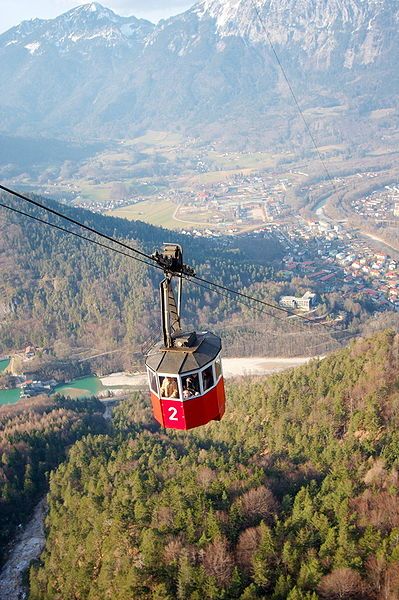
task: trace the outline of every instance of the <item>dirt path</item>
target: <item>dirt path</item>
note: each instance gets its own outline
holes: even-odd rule
[[[44,547],[45,542],[44,523],[44,519],[47,509],[46,500],[42,499],[36,507],[32,518],[20,534],[17,535],[13,549],[8,560],[0,572],[0,600],[24,600],[27,596],[27,592],[24,588],[22,582],[23,574],[29,566],[31,561],[39,557]]]

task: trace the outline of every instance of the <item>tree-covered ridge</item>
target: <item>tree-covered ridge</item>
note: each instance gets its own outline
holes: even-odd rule
[[[5,547],[17,525],[28,518],[34,506],[46,490],[48,483],[48,473],[59,465],[65,458],[67,448],[84,435],[91,433],[102,433],[105,429],[105,423],[102,417],[103,407],[98,400],[76,401],[57,396],[55,399],[40,398],[9,407],[0,407],[0,564],[4,557]]]
[[[153,424],[146,401],[137,396],[114,411],[112,435],[81,440],[73,448],[68,459],[51,478],[49,533],[42,564],[31,571],[31,600],[60,600],[72,598],[127,598],[196,600],[202,598],[295,600],[325,598],[393,600],[399,595],[399,536],[398,337],[387,331],[313,364],[263,380],[237,382],[228,387],[228,408],[224,421],[187,433],[162,432]]]
[[[137,347],[159,330],[158,290],[161,273],[132,260],[0,208],[0,354],[17,349],[30,342],[38,346],[54,346],[54,357],[65,357],[67,348],[84,346],[98,350],[111,350],[126,346],[130,349]],[[255,251],[247,242],[199,240],[142,223],[107,217],[53,202],[47,199],[38,200],[87,225],[142,249],[150,254],[171,238],[185,247],[187,261],[201,274],[238,289],[246,288],[253,282],[263,282],[271,276],[269,264],[279,253],[279,245],[268,240]],[[234,302],[217,296],[205,299],[204,290],[187,284],[186,293],[185,317],[187,321],[206,323],[222,321],[238,310]],[[53,216],[47,217],[43,211],[11,198],[5,194],[0,194],[0,198],[7,204],[83,234],[82,230]]]

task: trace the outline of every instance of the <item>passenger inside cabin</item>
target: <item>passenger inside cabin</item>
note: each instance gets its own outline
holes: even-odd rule
[[[182,380],[183,386],[183,397],[188,398],[199,395],[200,393],[198,374],[194,374],[189,376],[188,376]]]
[[[161,392],[161,396],[167,398],[178,398],[179,396],[178,386],[177,379],[172,377],[165,377],[162,382],[160,390]]]

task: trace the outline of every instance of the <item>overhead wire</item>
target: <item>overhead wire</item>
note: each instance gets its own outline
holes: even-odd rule
[[[154,258],[147,254],[125,243],[97,230],[66,215],[39,202],[32,199],[27,196],[0,184],[0,189],[31,204],[67,221],[101,237],[137,254],[149,260],[154,261]]]
[[[338,191],[331,174],[324,159],[308,122],[300,106],[299,101],[276,49],[264,21],[256,4],[256,0],[250,0],[250,2],[253,7],[259,22],[265,34],[270,47],[287,85],[293,99],[295,105],[299,113],[319,158],[325,172],[335,192]]]
[[[58,217],[66,220],[114,243],[118,244],[139,255],[147,259],[143,259],[116,248],[111,247],[99,241],[45,220],[36,216],[0,202],[0,206],[10,211],[27,217],[42,224],[49,226],[64,233],[70,234],[78,238],[137,261],[149,267],[152,267],[163,271],[164,269],[154,261],[153,257],[139,250],[78,221],[67,216],[62,213],[29,198],[28,197],[0,184],[0,189],[12,195],[36,206]],[[311,323],[317,326],[323,326],[313,319],[300,315],[289,309],[268,302],[201,277],[196,275],[184,278],[195,284],[228,299],[228,294],[234,295],[236,302],[242,304],[248,308],[268,315],[282,322],[287,322],[287,319],[280,318],[266,310],[258,308],[244,301],[247,300],[284,313],[285,314],[299,318],[303,321]],[[328,335],[332,335],[329,330]]]
[[[154,263],[149,263],[142,259],[115,248],[110,247],[98,241],[78,233],[67,229],[63,227],[40,218],[0,202],[0,207],[4,208],[12,212],[29,218],[40,223],[60,231],[64,233],[70,234],[78,238],[96,245],[108,250],[113,251],[117,253],[126,257],[131,258],[135,260],[148,266],[157,268],[162,269]]]
[[[244,293],[211,281],[207,280],[196,275],[192,276],[196,281],[200,281],[213,286],[220,289],[228,292],[239,297],[253,301],[265,306],[279,311],[292,316],[298,317],[302,320],[309,322],[314,323],[314,320],[308,318],[303,315],[299,315],[293,311],[287,308],[282,307],[254,297]]]
[[[305,318],[305,321],[311,323],[313,327],[322,327],[326,330],[326,326],[321,323],[319,323],[314,319],[309,319],[292,311],[290,311],[272,304],[266,303],[254,297],[231,290],[212,282],[208,282],[212,285],[216,285],[230,293],[242,295],[245,298],[252,301],[264,304],[273,308],[277,308],[289,313],[292,316]],[[262,308],[255,307],[242,300],[235,298],[235,301],[245,306],[250,309],[269,316],[283,323],[288,323],[288,318],[281,318]],[[197,278],[201,281],[208,281],[201,278],[194,277],[193,279],[186,277],[184,278],[190,281],[200,287],[201,287],[228,299],[231,297],[220,291],[202,283],[192,280]],[[346,337],[352,338],[354,334],[348,331],[340,331],[334,332],[336,334],[343,334],[339,340],[333,337],[333,332],[327,331],[323,333],[319,331],[318,335],[322,337],[330,337],[337,343]],[[303,327],[299,327],[300,331],[295,333],[311,332]],[[324,344],[322,343],[311,347],[317,347]]]
[[[82,228],[111,242],[121,246],[153,262],[144,264],[163,270],[155,261],[153,257],[131,246],[78,221],[60,212],[32,199],[27,196],[0,184],[0,189],[41,209]],[[313,320],[297,314],[289,309],[255,298],[233,289],[203,278],[195,274],[192,278],[199,282],[210,285],[242,298],[253,301],[268,307],[293,316],[298,316],[304,320],[312,322]],[[41,220],[45,224],[49,225],[87,240],[100,245],[100,243],[96,241],[56,225],[46,221]],[[34,217],[28,213],[25,215],[34,218]],[[39,218],[35,217],[35,219],[40,221]]]

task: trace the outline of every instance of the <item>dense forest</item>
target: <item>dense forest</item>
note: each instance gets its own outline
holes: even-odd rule
[[[77,348],[88,347],[99,351],[121,348],[137,349],[158,331],[158,297],[157,288],[160,278],[159,272],[150,270],[138,262],[37,223],[27,218],[0,208],[0,354],[24,347],[29,342],[39,347],[49,347],[51,359],[63,358]],[[279,256],[279,245],[267,239],[256,249],[244,240],[237,242],[217,242],[197,240],[174,232],[173,240],[184,245],[187,259],[199,273],[240,289],[248,287],[253,282],[264,282],[271,278],[272,270],[268,265]],[[109,235],[126,240],[149,253],[161,248],[164,241],[172,233],[142,223],[107,217],[41,199],[46,203]],[[222,322],[238,310],[233,300],[214,296],[211,306],[207,306],[202,289],[191,285],[186,288],[186,321]],[[3,194],[0,198],[8,204],[40,217],[48,218],[42,210],[28,206]],[[65,222],[50,215],[51,222],[65,227]]]
[[[95,399],[82,401],[71,400],[58,396],[53,399],[43,398],[19,402],[18,405],[0,407],[0,565],[5,556],[7,544],[15,530],[16,526],[25,521],[29,517],[34,506],[47,489],[49,472],[56,467],[65,459],[67,449],[76,441],[88,433],[97,434],[105,432],[106,424],[102,416],[103,405]]]
[[[323,599],[396,600],[399,592],[399,336],[388,330],[369,339],[362,339],[320,361],[265,379],[235,381],[229,384],[227,413],[222,421],[187,433],[160,430],[152,420],[146,399],[137,395],[114,410],[112,431],[107,435],[85,437],[74,445],[67,460],[51,475],[50,484],[47,545],[40,562],[30,570],[30,600],[57,600],[110,598],[120,600],[128,598],[166,600],[232,599],[311,600]]]
[[[158,292],[160,273],[137,262],[0,208],[0,356],[33,344],[42,349],[29,367],[39,377],[60,373],[62,379],[94,371],[108,371],[134,368],[138,362],[136,352],[147,346],[149,341],[159,337]],[[339,326],[327,328],[292,321],[284,322],[284,314],[272,309],[261,311],[253,303],[225,295],[220,295],[186,281],[184,296],[184,321],[186,327],[210,328],[224,335],[226,355],[258,354],[280,356],[307,354],[323,354],[338,347],[363,330],[368,314],[368,307],[343,294],[329,294],[323,301],[321,311],[343,312],[346,316]],[[149,253],[161,248],[165,238],[184,245],[186,259],[200,275],[275,304],[281,294],[305,291],[315,285],[310,281],[299,279],[288,284],[279,276],[281,247],[277,240],[244,237],[207,240],[196,239],[142,223],[107,217],[56,203],[48,199],[40,200],[109,235],[125,240]],[[1,201],[64,227],[66,223],[53,216],[48,217],[41,210],[0,194]],[[79,365],[79,359],[101,354],[98,359]],[[397,317],[392,314],[383,325],[397,325]],[[341,333],[344,328],[350,329],[346,335]],[[76,368],[69,367],[74,359]],[[104,351],[113,353],[103,357]]]

